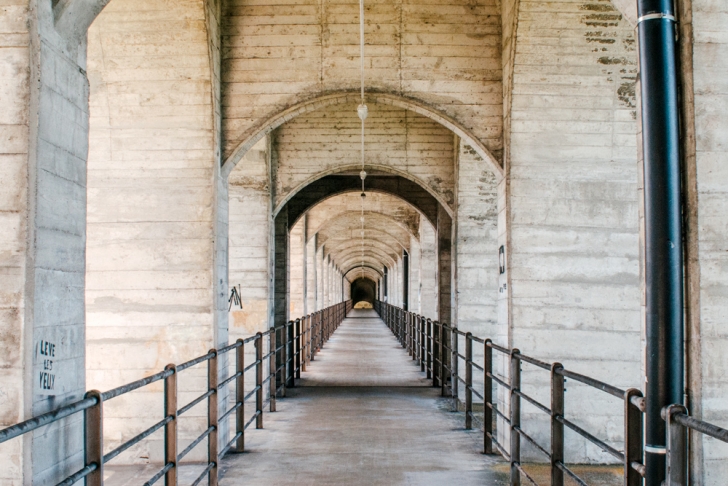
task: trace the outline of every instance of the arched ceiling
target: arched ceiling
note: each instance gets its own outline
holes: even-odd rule
[[[384,266],[391,268],[401,260],[404,251],[409,251],[413,238],[419,240],[420,224],[431,225],[427,218],[423,218],[422,212],[403,198],[383,192],[366,191],[367,196],[364,200],[364,237],[362,241],[362,205],[361,190],[350,190],[322,198],[319,202],[311,205],[305,212],[305,218],[299,218],[295,226],[306,224],[306,241],[315,245],[317,251],[323,249],[325,257],[330,259],[342,272],[349,281],[362,277],[368,278],[375,282],[381,278]]]

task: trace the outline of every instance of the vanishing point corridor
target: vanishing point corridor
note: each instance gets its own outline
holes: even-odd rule
[[[495,486],[505,484],[507,476],[490,471],[490,466],[503,461],[500,457],[482,455],[482,432],[463,430],[462,415],[450,412],[451,401],[439,397],[440,391],[421,373],[374,310],[354,309],[347,317],[318,354],[296,387],[286,391],[288,398],[277,400],[278,413],[266,414],[265,429],[253,431],[246,442],[247,453],[227,456],[221,464],[221,485],[286,485],[441,485],[446,484]]]

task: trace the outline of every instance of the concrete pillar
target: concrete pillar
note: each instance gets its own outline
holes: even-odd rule
[[[451,218],[442,206],[438,206],[437,235],[437,251],[438,263],[437,267],[438,275],[438,320],[449,324],[452,323],[452,261],[451,256],[453,224]]]
[[[289,258],[288,262],[289,272],[289,315],[294,319],[304,314],[304,282],[303,227],[302,221],[300,221],[291,228],[289,239]]]
[[[410,273],[409,292],[409,305],[410,311],[419,314],[421,313],[420,300],[420,292],[421,286],[420,271],[421,249],[420,243],[418,238],[414,236],[411,236],[410,241],[410,256],[409,269]]]
[[[88,150],[88,81],[86,75],[86,39],[59,34],[55,28],[51,2],[36,2],[12,1],[4,4],[0,32],[0,96],[3,100],[0,112],[0,199],[0,266],[2,270],[0,298],[0,367],[3,371],[0,389],[0,428],[42,413],[82,397],[85,390],[85,320],[86,166]],[[80,464],[83,439],[82,416],[76,415],[22,439],[16,439],[0,448],[0,484],[54,484]],[[40,354],[41,343],[53,344],[53,356]],[[47,360],[53,361],[53,370],[47,370]],[[52,384],[41,377],[54,376]]]
[[[274,219],[274,259],[273,288],[273,325],[278,325],[285,324],[289,319],[289,308],[287,300],[288,294],[288,250],[289,242],[288,219],[288,210],[285,206]]]
[[[315,250],[314,261],[315,259],[315,277],[316,299],[316,305],[315,310],[317,311],[321,309],[323,304],[323,266],[322,268],[323,258],[322,254],[323,250],[323,245],[321,248],[317,248],[318,244],[316,241],[314,248]]]
[[[306,284],[307,288],[307,315],[317,310],[317,268],[316,249],[317,235],[313,235],[307,242],[305,248],[307,272]]]

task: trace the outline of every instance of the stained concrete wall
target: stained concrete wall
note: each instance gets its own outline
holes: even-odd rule
[[[91,86],[91,104],[88,206],[87,277],[86,295],[88,387],[106,390],[162,369],[167,363],[184,361],[202,354],[215,345],[218,337],[227,342],[227,325],[218,331],[216,313],[220,305],[212,279],[216,272],[215,231],[218,227],[215,199],[218,190],[215,167],[220,163],[215,119],[220,116],[216,103],[213,53],[217,48],[208,35],[210,12],[205,1],[183,1],[170,5],[162,1],[117,0],[111,3],[89,29],[88,69]],[[106,445],[112,448],[157,421],[161,412],[161,383],[105,404]],[[155,436],[129,449],[115,463],[161,462],[164,438]],[[193,369],[180,379],[180,402],[186,403],[199,393],[204,370]],[[194,411],[181,422],[182,443],[196,437],[207,421],[203,411]],[[228,290],[226,282],[222,282],[224,296]]]
[[[509,257],[510,343],[524,352],[546,360],[559,360],[567,367],[624,388],[641,386],[639,250],[635,96],[636,56],[632,27],[606,0],[588,4],[528,2],[521,1],[517,9],[518,23],[511,42],[515,42],[511,99],[508,171],[511,180],[508,194],[510,237]],[[622,405],[595,391],[571,385],[566,398],[570,417],[596,435],[616,445],[622,440]],[[575,461],[609,461],[609,457],[584,441],[568,439],[568,455]],[[547,398],[548,378],[524,368],[524,389],[539,398]],[[548,439],[548,429],[535,409],[525,408],[524,427],[542,428],[536,437],[542,442]]]

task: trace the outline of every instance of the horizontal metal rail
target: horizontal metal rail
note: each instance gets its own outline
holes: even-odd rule
[[[532,445],[550,459],[554,486],[562,486],[564,474],[582,485],[582,480],[564,464],[564,428],[568,428],[623,463],[626,486],[636,486],[644,475],[642,440],[642,428],[645,399],[637,389],[624,390],[601,381],[566,369],[560,363],[550,363],[494,343],[491,339],[484,339],[445,323],[434,321],[376,300],[375,308],[400,342],[434,386],[442,388],[442,395],[452,397],[454,412],[462,405],[465,410],[465,428],[470,429],[473,421],[483,430],[485,453],[492,453],[495,449],[511,462],[511,484],[521,484],[515,474],[522,475],[536,484],[520,464],[520,438]],[[618,398],[624,403],[625,431],[625,452],[622,452],[564,417],[565,383],[568,378]],[[550,407],[521,390],[521,363],[527,363],[550,373],[551,403]],[[525,401],[549,417],[552,435],[549,448],[540,444],[521,427],[521,401]],[[492,403],[496,387],[509,396],[510,410],[504,413]],[[502,424],[510,431],[502,434],[511,440],[511,454],[497,441],[495,429]],[[498,362],[508,374],[508,378],[499,375],[494,369],[493,350],[500,353],[511,363]],[[701,431],[709,430],[720,437],[728,437],[727,431],[702,424]],[[484,410],[482,415],[473,414],[473,397],[482,400]],[[698,422],[684,414],[673,414],[675,423],[690,420],[697,428]],[[474,385],[480,379],[474,378],[473,371],[483,374],[482,394]],[[473,350],[475,346],[484,351],[475,359]],[[460,336],[464,337],[465,349],[461,349]],[[464,396],[458,389],[464,386]]]
[[[92,445],[85,444],[85,466],[58,484],[69,486],[85,478],[89,486],[103,485],[103,476],[97,473],[103,465],[161,429],[165,429],[165,466],[145,484],[153,484],[166,475],[185,456],[207,438],[209,452],[222,456],[234,446],[239,451],[243,450],[243,431],[256,421],[256,428],[262,428],[263,408],[268,405],[275,411],[275,396],[290,384],[295,386],[295,379],[300,377],[300,372],[337,328],[353,305],[347,300],[299,319],[288,323],[278,325],[256,334],[219,348],[178,365],[169,365],[162,371],[104,392],[90,391],[86,398],[33,418],[0,430],[0,443],[7,441],[84,411],[87,442],[91,440]],[[106,401],[160,381],[164,381],[164,418],[103,456],[102,409]],[[178,418],[207,399],[208,428],[179,454],[171,452],[177,450],[177,426]],[[177,408],[177,376],[181,371],[208,362],[208,390],[181,408]],[[217,452],[218,422],[230,418],[234,413],[237,420],[234,433],[221,452]],[[218,391],[236,386],[236,399],[233,406],[218,417]],[[217,378],[221,367],[218,358],[235,350],[235,372],[221,381]],[[216,462],[210,462],[194,484],[198,484],[210,473],[210,482],[217,484]],[[245,373],[256,370],[255,386],[251,392],[244,394]],[[245,344],[255,343],[257,359],[245,366]],[[252,417],[244,425],[245,402],[255,396],[256,408]],[[281,365],[269,371],[264,380],[264,359],[281,359]],[[263,385],[271,381],[270,393],[264,396]],[[262,355],[265,337],[269,353]],[[283,378],[282,383],[276,383],[279,372]]]

